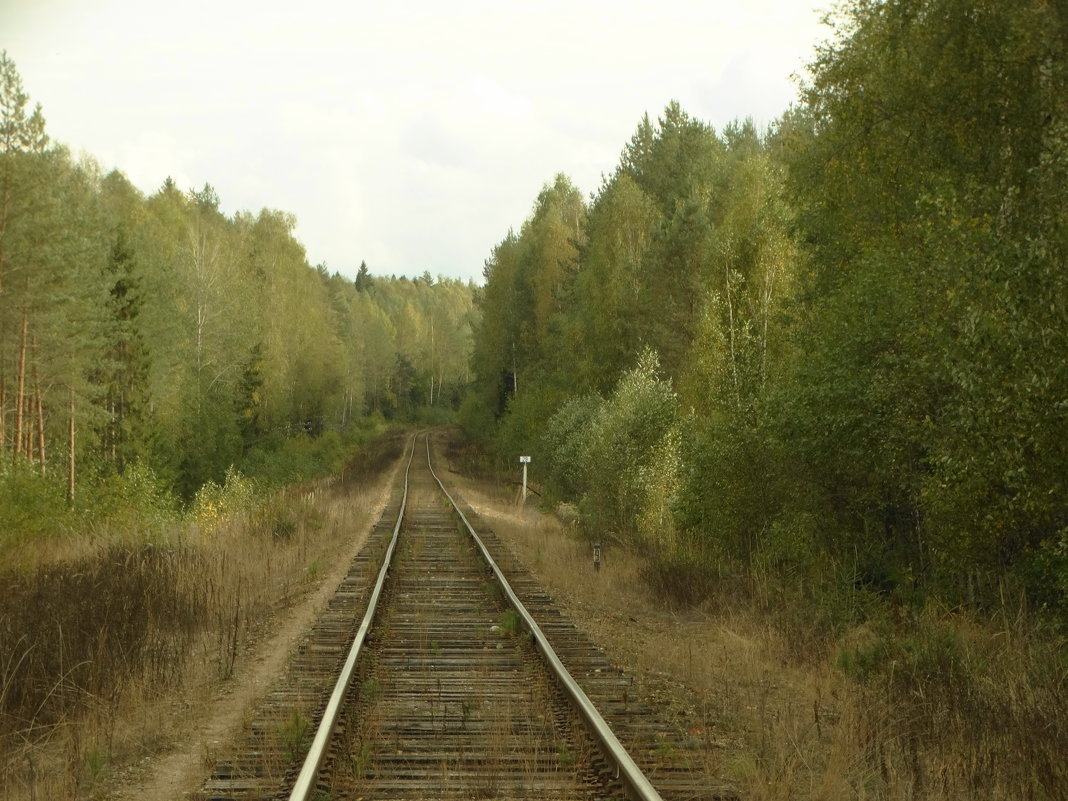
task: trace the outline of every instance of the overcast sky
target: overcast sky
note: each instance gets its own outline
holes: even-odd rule
[[[790,74],[801,73],[828,30],[819,24],[821,0],[659,0],[648,2],[405,0],[348,0],[211,0],[0,0],[0,45],[15,62],[31,100],[41,103],[51,137],[96,158],[105,169],[119,168],[145,193],[153,192],[171,175],[183,190],[213,184],[227,213],[271,207],[295,214],[309,261],[352,276],[362,259],[374,273],[445,275],[478,280],[491,248],[527,218],[540,187],[562,171],[588,196],[611,171],[645,111],[655,120],[670,100],[719,129],[732,119],[751,116],[762,126],[778,117],[797,95]]]

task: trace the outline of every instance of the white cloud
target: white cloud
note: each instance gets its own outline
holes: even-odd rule
[[[124,142],[115,149],[101,151],[94,154],[106,164],[120,164],[129,179],[137,186],[146,188],[159,187],[166,177],[171,177],[180,186],[193,186],[194,180],[186,171],[187,167],[196,163],[196,153],[184,145],[170,132],[154,130],[139,131],[135,137]]]
[[[373,270],[389,273],[435,272],[477,278],[492,246],[526,217],[541,185],[563,170],[585,194],[597,189],[645,112],[654,117],[675,97],[692,114],[721,125],[748,114],[765,123],[782,111],[795,93],[787,77],[802,66],[822,35],[811,0],[604,2],[561,0],[530,2],[412,0],[399,4],[310,0],[297,4],[258,0],[192,0],[181,4],[134,0],[4,0],[0,5],[0,31],[33,99],[42,102],[52,136],[123,170],[144,191],[154,191],[169,174],[185,188],[212,182],[228,211],[266,206],[293,212],[310,260],[350,273],[365,258]]]

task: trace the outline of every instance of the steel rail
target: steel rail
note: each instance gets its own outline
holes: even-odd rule
[[[661,797],[612,731],[610,727],[559,658],[541,629],[515,593],[486,546],[433,469],[431,461],[429,435],[426,439],[428,464],[432,475],[467,529],[494,573],[502,589],[534,638],[535,643],[560,685],[574,702],[591,733],[598,742],[604,755],[616,766],[616,778],[621,779],[628,794],[641,801],[663,801]]]
[[[400,508],[388,547],[363,619],[351,646],[346,661],[332,693],[306,758],[289,797],[290,801],[308,801],[314,788],[314,782],[322,766],[330,739],[352,679],[360,652],[371,627],[391,562],[404,516],[408,493],[408,480],[418,435],[412,438],[412,448],[405,470],[403,493]]]

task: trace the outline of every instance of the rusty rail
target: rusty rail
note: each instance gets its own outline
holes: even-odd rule
[[[615,778],[629,797],[643,801],[663,801],[661,796],[632,758],[588,696],[564,665],[542,629],[518,596],[485,543],[434,470],[432,465],[429,436],[425,436],[426,456],[430,474],[465,528],[481,557],[494,575],[507,604],[513,608],[530,634],[534,646],[559,689],[569,700]],[[393,559],[408,503],[409,483],[418,436],[412,438],[411,450],[405,469],[402,499],[389,543],[362,621],[349,649],[345,662],[326,707],[309,750],[289,795],[290,801],[310,801],[315,795],[330,753],[331,744],[358,669],[358,663],[376,617]]]
[[[405,472],[403,495],[391,540],[388,547],[363,619],[348,654],[346,661],[332,693],[306,758],[289,797],[291,801],[308,801],[315,789],[315,781],[328,749],[332,733],[342,709],[346,694],[351,683],[360,653],[372,624],[396,546],[406,507],[408,491],[408,477],[415,451],[417,436],[413,436],[411,450]]]
[[[556,680],[576,706],[588,729],[599,745],[604,755],[616,767],[616,778],[621,780],[630,796],[641,801],[662,801],[661,797],[625,749],[594,705],[561,661],[540,627],[513,590],[488,549],[433,469],[428,437],[426,441],[428,465],[435,480],[460,518],[487,563],[493,571],[510,604],[520,616]]]

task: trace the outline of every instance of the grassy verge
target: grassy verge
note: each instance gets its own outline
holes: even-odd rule
[[[393,437],[370,444],[347,467],[344,480],[326,479],[282,490],[261,491],[234,475],[222,487],[207,488],[184,518],[170,517],[165,526],[148,525],[139,533],[134,515],[129,525],[101,527],[82,536],[44,536],[8,546],[15,555],[0,572],[0,782],[5,800],[92,796],[109,773],[165,746],[182,698],[198,687],[203,692],[230,677],[248,647],[276,612],[304,594],[357,532],[370,527],[371,491],[379,470],[399,453],[400,439]]]
[[[736,785],[746,801],[800,799],[1035,799],[1068,798],[1068,643],[1023,607],[1006,598],[1000,609],[985,614],[929,604],[907,608],[837,580],[832,569],[804,581],[765,564],[754,570],[675,552],[670,562],[605,541],[600,571],[593,571],[591,542],[567,513],[518,506],[508,483],[491,479],[475,482],[453,476],[474,506],[578,621],[619,661],[659,688],[657,702],[673,705],[684,728],[705,738],[710,769]],[[458,444],[442,451],[446,460],[474,462],[475,456]],[[703,598],[699,603],[679,603],[687,598]]]

